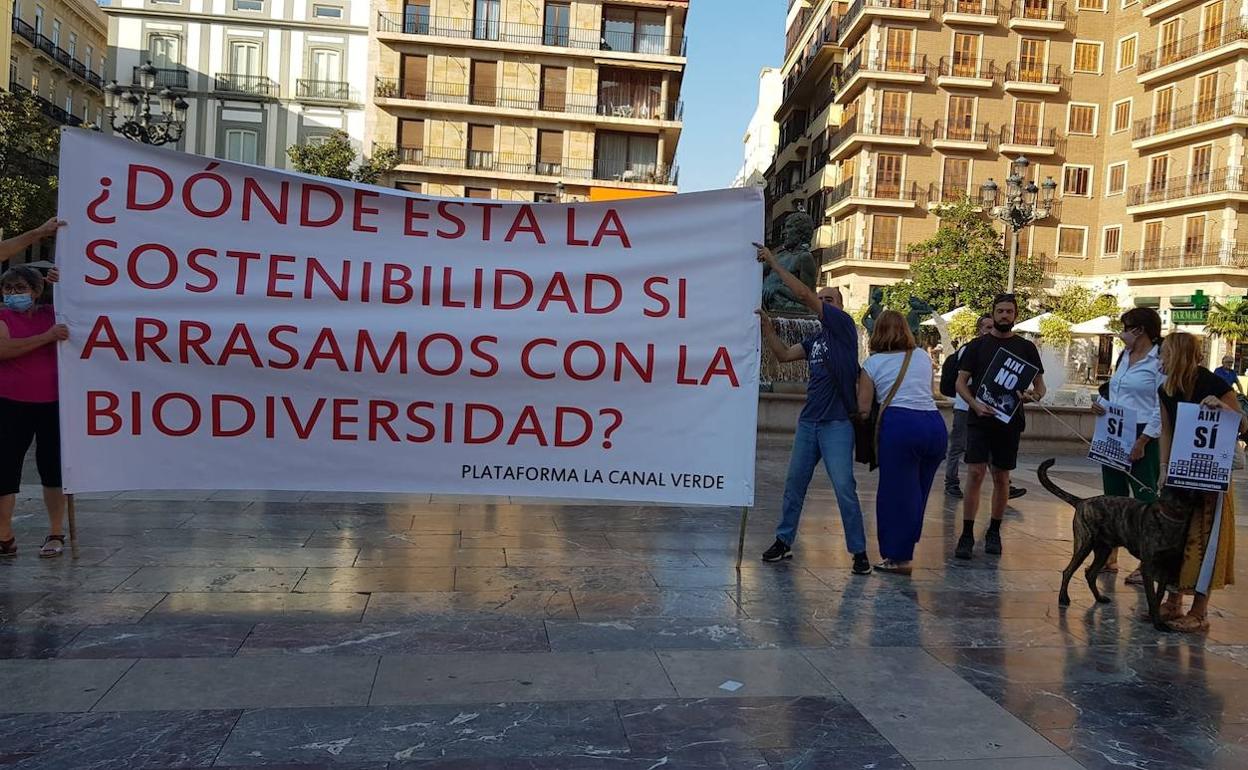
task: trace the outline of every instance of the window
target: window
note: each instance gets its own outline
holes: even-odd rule
[[[261,50],[259,43],[248,41],[231,41],[229,45],[229,74],[244,76],[259,76],[261,68],[260,61]]]
[[[1179,39],[1181,19],[1171,19],[1160,26],[1160,41],[1157,64],[1163,66],[1178,60],[1180,56]]]
[[[1121,225],[1114,225],[1103,228],[1102,251],[1102,257],[1115,257],[1120,255],[1121,247]]]
[[[53,19],[51,27],[51,39],[53,45],[59,47],[61,40],[61,33],[62,25],[60,21],[56,19]]]
[[[396,189],[406,192],[421,193],[423,192],[423,185],[421,182],[403,181],[396,181],[395,185]]]
[[[534,192],[534,203],[555,203],[559,202],[558,195],[555,193]]]
[[[42,6],[36,5],[35,8],[35,18],[34,29],[37,34],[42,34],[44,30],[44,26],[43,23],[45,11]]]
[[[941,191],[941,199],[945,202],[954,202],[962,200],[968,192],[970,181],[971,160],[966,158],[945,158],[943,166],[943,177]]]
[[[1042,106],[1040,102],[1019,100],[1015,103],[1014,124],[1012,140],[1017,143],[1026,144],[1038,144],[1040,136],[1040,130],[1042,115]]]
[[[1205,192],[1209,191],[1209,183],[1211,179],[1213,145],[1208,144],[1197,146],[1192,149],[1190,169],[1192,180],[1191,185],[1193,192],[1201,191]]]
[[[343,10],[341,6],[325,5],[318,5],[313,5],[313,17],[323,19],[341,19],[343,15]]]
[[[1111,132],[1116,133],[1128,130],[1130,127],[1132,108],[1132,99],[1130,98],[1113,103],[1112,123]]]
[[[1127,168],[1127,162],[1121,162],[1109,165],[1107,172],[1106,196],[1118,195],[1124,193]]]
[[[1202,9],[1201,30],[1202,50],[1207,50],[1217,46],[1224,31],[1221,28],[1225,19],[1224,8],[1225,4],[1224,0],[1216,0],[1218,1],[1205,6]]]
[[[892,260],[896,258],[900,233],[900,216],[874,215],[872,219],[872,237],[869,258],[876,259]]]
[[[1207,122],[1216,118],[1217,100],[1217,89],[1218,73],[1214,72],[1200,76],[1197,80],[1196,109],[1196,122]]]
[[[1143,250],[1147,252],[1155,252],[1161,249],[1163,244],[1163,222],[1158,220],[1145,223],[1143,234]]]
[[[1134,66],[1136,62],[1136,51],[1137,35],[1132,35],[1118,40],[1117,69],[1120,71]]]
[[[602,46],[606,50],[656,54],[666,54],[666,15],[662,12],[636,10],[632,8],[605,6],[603,10],[602,35]]]
[[[950,74],[960,77],[979,77],[979,53],[981,45],[982,36],[977,34],[963,33],[955,33],[953,44]]]
[[[564,137],[563,131],[551,130],[539,130],[537,137],[538,142],[537,155],[537,173],[543,175],[558,175],[562,173],[562,168]]]
[[[499,27],[501,15],[500,0],[475,0],[474,26],[473,30],[475,39],[484,40],[499,40]]]
[[[170,69],[175,68],[181,64],[180,48],[181,38],[175,35],[161,34],[154,33],[149,36],[148,43],[148,57],[155,68],[162,69]]]
[[[1087,73],[1100,74],[1101,68],[1101,62],[1102,44],[1098,42],[1076,41],[1073,50],[1073,70],[1078,73]]]
[[[73,113],[73,105],[74,99],[72,90],[67,92],[65,103],[65,111],[72,115]]]
[[[617,68],[604,66],[599,68],[598,85],[598,114],[636,118],[659,118],[662,114],[662,80],[659,73],[629,68]]]
[[[70,32],[68,38],[68,44],[67,51],[71,58],[76,58],[77,54],[78,35],[74,32]]]
[[[570,2],[552,2],[548,1],[545,5],[544,14],[543,44],[548,45],[565,47],[569,45],[570,19],[571,11]]]
[[[874,197],[888,199],[901,199],[904,157],[898,154],[879,153],[876,157],[876,168]]]
[[[493,61],[472,60],[470,68],[470,79],[471,103],[475,105],[488,106],[493,106],[497,105],[498,89],[498,63]]]
[[[568,70],[564,67],[542,66],[542,85],[540,97],[540,108],[544,110],[561,112],[566,110],[566,95]]]
[[[651,136],[606,132],[598,132],[595,142],[595,177],[601,179],[613,179],[623,181],[645,181],[659,177],[658,136]]]
[[[1170,130],[1173,118],[1173,110],[1175,87],[1172,86],[1157,90],[1154,95],[1154,103],[1153,120],[1155,133],[1163,133]]]
[[[1096,135],[1097,117],[1098,106],[1090,104],[1070,104],[1068,108],[1068,121],[1067,132],[1072,135]]]
[[[885,33],[885,68],[889,71],[905,72],[912,69],[912,53],[914,45],[914,30],[910,28],[898,27],[887,27]]]
[[[494,147],[495,127],[491,125],[469,125],[467,167],[473,169],[482,169],[489,170],[494,168]]]
[[[408,34],[427,34],[429,30],[430,16],[430,0],[406,0],[404,7],[404,32]]]
[[[258,12],[263,10],[263,0],[233,0],[233,9],[239,11]]]
[[[471,199],[489,199],[493,197],[492,191],[488,188],[481,188],[465,187],[465,197]]]
[[[253,164],[257,163],[257,149],[258,135],[256,131],[239,129],[228,129],[225,133],[225,159]]]
[[[94,50],[92,45],[87,45],[85,51],[85,56],[83,60],[84,64],[89,68],[91,67],[94,57]],[[102,69],[100,74],[103,74]]]
[[[1188,256],[1197,255],[1203,251],[1206,225],[1206,215],[1195,215],[1186,218],[1184,224],[1184,254]]]
[[[425,99],[427,94],[427,82],[428,56],[422,55],[401,54],[400,69],[401,74],[399,88],[401,97],[408,99]]]
[[[1105,11],[1105,0],[1078,0],[1077,4],[1077,8],[1081,10],[1101,11]]]
[[[310,70],[313,80],[323,82],[337,82],[341,80],[341,56],[339,51],[330,49],[312,49],[310,53]]]
[[[1087,232],[1086,227],[1060,225],[1057,229],[1057,252],[1058,256],[1083,258],[1086,254],[1086,238]]]
[[[399,118],[398,125],[397,145],[400,163],[417,164],[422,163],[424,159],[425,120],[421,119],[415,119]]]
[[[1045,82],[1045,64],[1047,57],[1047,40],[1024,38],[1020,40],[1019,55],[1019,66],[1018,79],[1024,82],[1039,83]]]
[[[1159,155],[1151,158],[1148,184],[1151,191],[1165,189],[1168,178],[1168,163],[1169,159],[1167,155]]]
[[[34,95],[40,95],[41,79],[40,72],[33,69],[31,79],[31,90]]]
[[[1063,196],[1090,197],[1091,193],[1091,184],[1092,168],[1088,166],[1065,165],[1063,169],[1063,175],[1062,192]]]
[[[945,138],[953,140],[974,140],[974,118],[976,103],[976,97],[956,95],[951,95],[948,102],[947,127],[947,133]]]
[[[908,109],[908,93],[903,91],[884,91],[881,95],[881,115],[879,132],[884,135],[897,136],[905,135]]]

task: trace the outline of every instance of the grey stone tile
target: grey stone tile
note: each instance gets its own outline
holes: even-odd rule
[[[80,594],[62,594],[50,594],[28,608],[15,620],[15,624],[90,625],[116,623],[137,623],[167,595],[163,593],[136,593]]]
[[[9,659],[33,659],[53,657],[82,631],[83,626],[47,625],[20,625],[14,624],[0,627],[0,660]]]
[[[826,586],[810,571],[795,564],[764,565],[744,564],[740,572],[731,566],[654,567],[650,570],[660,587],[689,589],[706,588],[727,590],[736,589],[762,591],[789,591],[801,589],[821,589]]]
[[[630,651],[593,653],[485,653],[450,655],[390,655],[383,657],[370,703],[374,705],[404,705],[409,704],[605,700],[628,698],[672,698],[676,693],[653,652]]]
[[[216,763],[274,764],[280,762],[343,762],[381,760],[396,762],[421,759],[525,757],[608,756],[625,753],[629,748],[615,705],[610,702],[579,702],[569,703],[482,704],[469,707],[449,705],[319,709],[250,710],[239,719]]]
[[[170,594],[145,617],[144,622],[252,623],[263,622],[340,622],[361,620],[368,600],[368,596],[352,593],[215,593],[188,592]]]
[[[576,532],[541,533],[532,532],[509,534],[490,531],[463,530],[460,545],[464,548],[509,548],[555,550],[565,553],[574,550],[607,550],[613,548],[603,534]]]
[[[6,592],[0,593],[0,625],[10,622],[26,609],[47,595],[40,592]]]
[[[1057,748],[922,650],[892,649],[808,650],[805,657],[910,761],[964,759],[992,759],[1062,755]]]
[[[265,547],[229,548],[141,546],[124,548],[108,557],[103,563],[108,566],[145,567],[149,566],[200,567],[348,567],[354,563],[359,549],[347,548],[311,548]]]
[[[193,624],[144,624],[140,625],[121,625],[93,626],[83,630],[72,642],[58,653],[58,658],[170,658],[193,657],[230,657],[238,650],[251,629],[251,625]]]
[[[785,622],[769,620],[737,620],[662,618],[633,618],[607,621],[582,621],[548,620],[546,624],[552,651],[646,649],[737,649],[823,646],[827,642],[814,628],[803,622]]]
[[[825,696],[837,697],[836,689],[804,658],[800,650],[768,649],[745,650],[658,650],[658,657],[681,698],[693,698]]]
[[[913,766],[890,745],[876,746],[842,747],[831,749],[808,749],[804,748],[768,749],[760,752],[771,770],[821,770],[833,768],[840,770],[913,770]]]
[[[728,593],[716,589],[670,590],[655,589],[644,591],[573,591],[573,596],[577,613],[581,619],[615,619],[635,617],[716,618],[746,617]]]
[[[12,713],[39,713],[88,711],[122,676],[136,661],[123,660],[0,660],[0,692],[5,693],[0,711]]]
[[[490,568],[460,567],[456,571],[455,590],[466,591],[529,590],[563,590],[612,591],[630,587],[652,589],[657,586],[647,570],[635,568],[553,567],[524,567]]]
[[[319,707],[361,705],[366,704],[378,663],[376,656],[339,657],[328,667],[323,658],[267,656],[263,657],[157,659],[139,660],[96,706],[95,711],[145,711],[182,710],[190,706],[200,709],[248,709],[280,707]],[[112,661],[64,661],[65,663],[100,664]]]
[[[456,567],[352,567],[335,569],[325,568],[309,568],[294,590],[303,593],[330,592],[359,592],[364,593],[389,592],[449,591],[453,589]]]
[[[678,768],[682,770],[770,770],[762,754],[756,750],[739,747],[702,747],[685,751],[617,754],[613,753],[596,756],[583,754],[552,757],[515,757],[480,759],[457,758],[391,763],[390,770],[653,770],[657,768]]]
[[[475,548],[471,549],[388,548],[365,548],[360,551],[355,567],[405,567],[412,566],[435,567],[462,566],[503,567],[507,565],[507,559],[502,549]]]
[[[998,759],[923,761],[914,764],[915,770],[1083,770],[1084,766],[1069,757],[1045,757]]]
[[[56,559],[48,562],[30,565],[22,564],[0,565],[0,591],[36,591],[53,593],[82,592],[108,592],[113,590],[134,574],[135,568],[120,567],[78,566],[68,559]]]
[[[129,770],[167,768],[206,767],[212,763],[239,716],[237,711],[186,711],[181,712],[20,714],[0,714],[0,764],[20,770],[62,768],[78,770]]]
[[[306,547],[328,548],[382,548],[386,549],[415,548],[434,550],[454,550],[460,548],[460,535],[456,533],[444,534],[404,531],[328,530],[317,530],[306,542]]]
[[[913,617],[898,615],[864,615],[849,618],[811,619],[812,625],[827,638],[829,644],[838,647],[1046,647],[1084,644],[1079,637],[1044,619],[1026,618],[984,618],[968,619],[942,618],[923,614]]]
[[[415,533],[423,532],[438,533],[459,532],[467,530],[516,534],[525,533],[557,533],[559,529],[552,517],[535,512],[496,513],[487,511],[462,510],[458,513],[439,515],[418,515],[413,518],[411,529]]]
[[[231,592],[250,593],[276,592],[283,593],[291,591],[303,575],[304,568],[252,568],[142,567],[116,590],[139,592]]]
[[[258,624],[239,651],[239,655],[353,655],[415,653],[526,651],[547,651],[549,647],[542,620],[513,617],[470,619],[456,618],[427,618],[418,623],[280,624]]]
[[[655,551],[643,552],[576,548],[571,550],[507,548],[507,567],[544,567],[554,563],[564,567],[673,567],[690,565],[691,557],[686,553],[662,552]]]
[[[545,591],[502,591],[480,592],[466,591],[398,593],[375,593],[370,596],[363,618],[364,622],[413,621],[431,617],[481,618],[503,615],[538,618],[577,618],[577,609],[570,592],[562,590]]]

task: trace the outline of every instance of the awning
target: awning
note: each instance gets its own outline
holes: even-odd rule
[[[1073,325],[1069,332],[1074,336],[1090,336],[1111,335],[1116,333],[1108,326],[1113,320],[1108,316],[1101,316],[1085,322]]]
[[[1036,334],[1040,334],[1040,322],[1053,315],[1049,311],[1015,325],[1013,330],[1017,333]]]
[[[1134,298],[1134,307],[1147,308],[1159,309],[1161,304],[1161,297],[1145,296],[1144,296]]]
[[[961,306],[939,316],[947,323],[950,322],[954,317],[969,309],[965,306]],[[930,318],[921,323],[922,326],[935,326],[936,324],[934,319]]]

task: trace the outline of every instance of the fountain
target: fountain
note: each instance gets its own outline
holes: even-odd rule
[[[763,309],[771,316],[773,327],[786,346],[796,344],[820,331],[821,323],[769,267],[764,267],[762,298]],[[815,223],[803,212],[794,212],[785,220],[782,232],[782,245],[775,255],[779,264],[813,290],[815,286],[818,267],[810,248]],[[761,389],[767,392],[804,393],[808,376],[808,368],[805,360],[789,363],[780,363],[764,346],[761,370]]]

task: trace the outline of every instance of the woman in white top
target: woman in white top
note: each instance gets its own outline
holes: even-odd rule
[[[1121,316],[1123,330],[1118,334],[1125,346],[1109,382],[1102,386],[1101,395],[1093,404],[1092,411],[1099,416],[1105,413],[1103,403],[1110,403],[1133,410],[1138,424],[1135,428],[1136,439],[1129,458],[1132,462],[1130,473],[1134,480],[1121,471],[1107,466],[1102,466],[1103,491],[1105,495],[1129,497],[1148,502],[1154,501],[1160,475],[1160,455],[1161,415],[1158,391],[1165,379],[1160,370],[1161,318],[1155,310],[1147,308],[1134,308]],[[1109,572],[1117,572],[1117,549],[1104,569]],[[1137,570],[1128,577],[1128,583],[1141,583],[1142,579]]]
[[[914,548],[921,536],[924,513],[935,474],[946,453],[947,429],[934,401],[931,359],[927,352],[916,348],[915,340],[903,316],[895,311],[884,311],[877,320],[869,341],[871,354],[863,364],[858,385],[858,408],[862,415],[869,414],[873,401],[881,404],[877,450],[880,475],[877,499],[877,536],[883,561],[876,567],[879,571],[910,574]]]

